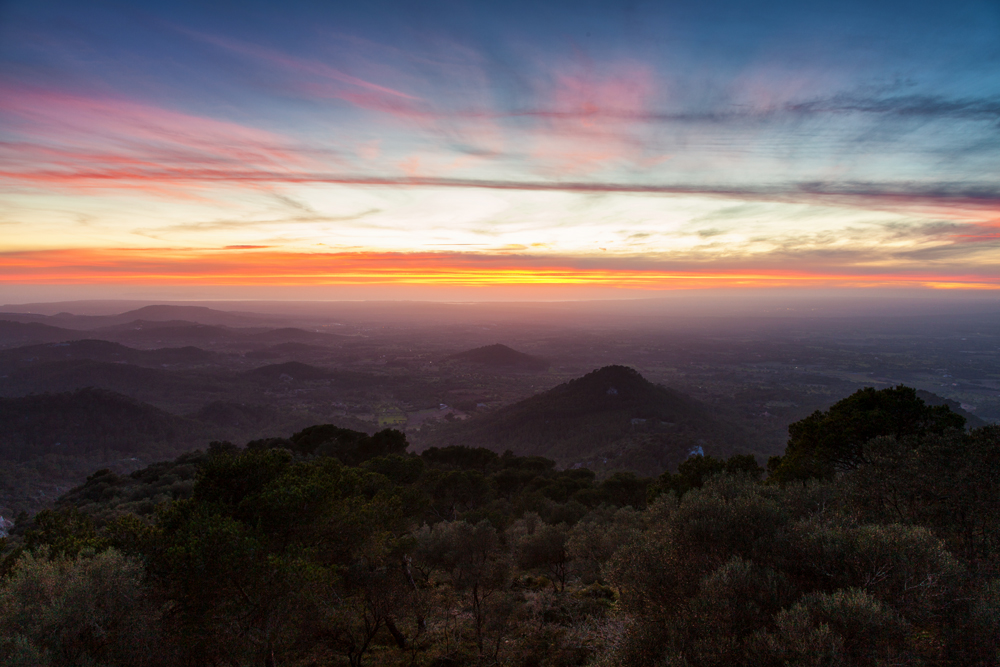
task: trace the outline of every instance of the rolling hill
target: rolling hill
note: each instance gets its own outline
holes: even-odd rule
[[[545,371],[550,365],[547,360],[517,351],[500,343],[469,350],[449,356],[446,360],[453,360],[498,369]]]
[[[96,450],[113,450],[123,452],[135,452],[151,445],[169,445],[190,449],[203,444],[197,441],[198,426],[192,422],[114,392],[88,388],[72,392],[34,395],[14,398],[0,398],[0,458],[10,461],[22,461],[50,454],[81,456]]]
[[[216,325],[238,327],[260,326],[265,317],[251,314],[242,314],[223,311],[201,306],[181,306],[156,304],[125,312],[113,317],[123,321],[140,320],[184,320],[207,325]]]
[[[37,322],[23,322],[4,320],[0,320],[0,347],[17,347],[34,344],[60,342],[85,337],[84,332],[49,325]]]
[[[137,321],[90,331],[92,337],[143,346],[182,346],[193,345],[201,347],[210,346],[226,346],[239,345],[245,341],[247,332],[240,329],[182,321],[158,322]],[[252,332],[260,332],[260,329],[253,329]]]
[[[206,373],[195,371],[174,371],[122,363],[99,362],[82,359],[73,359],[64,361],[47,362],[16,369],[0,378],[0,395],[19,396],[35,393],[72,391],[88,387],[95,387],[115,392],[170,410],[190,409],[218,396],[237,395],[245,383],[235,374],[218,372]]]
[[[25,323],[34,322],[65,328],[88,330],[127,324],[137,320],[151,322],[184,321],[206,325],[242,327],[260,326],[271,319],[266,316],[249,313],[235,313],[198,306],[183,306],[158,304],[146,306],[112,315],[79,315],[68,312],[62,312],[51,315],[21,312],[0,312],[0,319]],[[64,304],[70,308],[74,305]]]
[[[85,339],[55,343],[31,345],[0,351],[0,370],[4,371],[49,362],[73,360],[86,360],[113,363],[127,363],[145,367],[182,366],[197,366],[219,363],[220,354],[191,346],[176,348],[161,348],[149,350],[131,348],[114,342],[91,339]]]
[[[95,329],[89,332],[90,337],[141,345],[160,344],[183,345],[207,345],[231,347],[238,349],[251,349],[258,346],[285,343],[303,343],[325,345],[339,344],[345,337],[341,335],[310,331],[292,327],[273,328],[251,327],[236,328],[223,325],[212,325],[180,320],[158,321],[135,320],[126,323]]]
[[[328,379],[333,376],[329,370],[294,361],[284,363],[268,365],[247,371],[245,375],[259,381],[277,381],[286,378],[290,381],[295,380],[313,380]]]
[[[649,382],[633,369],[622,366],[608,366],[492,413],[449,426],[431,435],[427,444],[441,446],[460,444],[485,447],[498,452],[510,450],[516,454],[545,456],[567,466],[580,463],[593,469],[627,468],[650,475],[677,465],[699,447],[707,454],[724,455],[746,451],[747,438],[742,429],[716,417],[708,407],[682,393]]]

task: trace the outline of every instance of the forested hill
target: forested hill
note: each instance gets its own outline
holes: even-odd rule
[[[520,352],[500,343],[473,349],[452,355],[448,359],[499,369],[530,370],[537,371],[546,370],[549,366],[549,362],[545,359]]]
[[[0,348],[21,346],[30,344],[59,342],[77,339],[84,337],[83,332],[66,329],[37,322],[21,322],[0,320]]]
[[[14,398],[0,398],[0,458],[9,461],[23,461],[52,453],[69,456],[80,456],[96,450],[113,450],[123,452],[134,452],[146,445],[179,443],[191,437],[197,430],[194,423],[123,395],[99,389],[88,388],[72,392],[34,395]]]
[[[390,428],[371,435],[325,423],[240,447],[224,442],[125,474],[100,468],[46,511],[19,518],[0,546],[0,654],[3,664],[39,667],[170,667],[181,665],[408,667],[640,667],[678,665],[697,667],[879,666],[996,667],[1000,662],[1000,426],[964,431],[962,417],[922,402],[911,387],[881,389],[865,388],[791,426],[791,442],[765,482],[754,458],[693,456],[653,481],[622,472],[601,479],[588,469],[559,469],[552,460],[469,447],[430,448],[414,456],[403,434]],[[642,383],[627,384],[629,369],[596,371],[562,392],[601,407],[593,383],[615,377],[615,395],[642,407]]]
[[[477,417],[432,434],[430,445],[451,445],[471,443],[500,452],[510,449],[516,454],[545,456],[566,465],[607,463],[619,468],[629,468],[645,474],[657,474],[664,469],[674,467],[699,446],[704,452],[725,455],[747,449],[747,436],[741,429],[716,417],[707,406],[680,392],[653,384],[632,368],[621,366],[608,366],[482,417]]]
[[[98,468],[107,467],[119,472],[127,472],[143,464],[200,448],[215,440],[242,440],[266,437],[301,429],[316,423],[317,419],[309,414],[265,404],[222,401],[213,401],[184,416],[171,413],[145,402],[110,390],[90,387],[69,391],[0,399],[0,516],[9,516],[23,510],[35,511],[49,504],[52,497],[83,480],[87,474]],[[170,376],[156,370],[126,365],[68,361],[133,375],[133,381],[185,380],[175,383],[174,391],[193,390],[192,378]]]
[[[217,363],[222,356],[218,353],[207,351],[193,346],[147,350],[130,348],[118,343],[93,339],[80,339],[64,342],[32,345],[0,351],[0,370],[7,372],[14,369],[35,367],[44,363],[71,360],[85,360],[98,362],[121,363],[158,368],[171,364],[195,365]]]

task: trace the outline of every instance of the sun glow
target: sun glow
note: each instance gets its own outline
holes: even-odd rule
[[[594,286],[644,290],[663,290],[720,287],[786,287],[790,286],[851,287],[921,286],[931,288],[1000,289],[1000,283],[988,276],[966,275],[937,275],[927,272],[823,272],[773,269],[713,271],[704,267],[675,270],[616,268],[586,265],[578,259],[507,257],[454,253],[291,253],[251,247],[236,247],[222,251],[209,251],[145,249],[75,250],[5,253],[0,264],[0,282],[35,284],[175,284],[299,286],[308,285],[441,285],[456,286],[537,285]]]

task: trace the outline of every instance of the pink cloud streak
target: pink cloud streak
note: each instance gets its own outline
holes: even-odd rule
[[[282,172],[329,168],[329,161],[320,161],[289,138],[279,134],[227,121],[189,114],[118,98],[87,96],[0,83],[0,119],[6,119],[18,140],[0,143],[0,154],[7,166],[3,171],[3,178],[27,184],[90,188],[102,180],[105,187],[134,189],[137,183],[145,183],[142,189],[157,190],[153,181],[160,180],[159,186],[174,186],[199,187],[198,178],[180,179],[175,176],[207,170],[247,169],[277,174]],[[102,179],[78,178],[79,173],[95,168],[105,173]],[[149,173],[174,173],[172,178],[150,179]]]
[[[416,96],[353,76],[319,61],[294,57],[282,52],[257,45],[190,30],[178,28],[179,31],[193,38],[229,51],[261,60],[301,73],[312,75],[375,92],[408,100],[419,100]]]

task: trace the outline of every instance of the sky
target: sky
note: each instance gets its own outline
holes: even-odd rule
[[[769,1],[601,2],[580,1],[142,2],[0,0],[0,296],[197,296],[268,294],[419,296],[498,293],[543,298],[657,294],[668,290],[762,288],[984,290],[1000,289],[1000,1]]]

